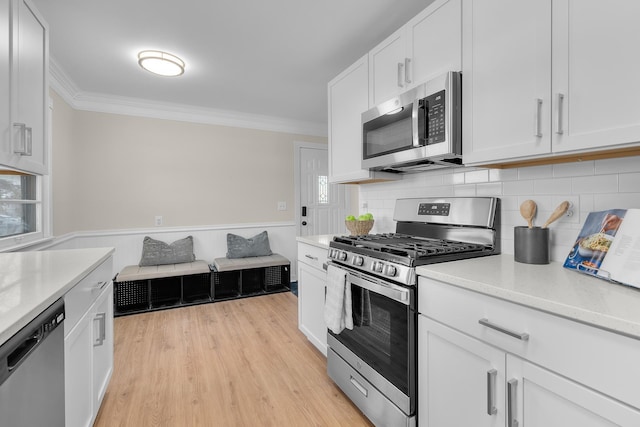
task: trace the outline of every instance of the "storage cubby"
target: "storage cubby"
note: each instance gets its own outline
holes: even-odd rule
[[[290,264],[282,265],[224,271],[217,271],[215,267],[211,265],[209,273],[203,273],[165,277],[159,277],[142,280],[117,281],[118,275],[114,280],[114,315],[118,316],[170,308],[232,299],[285,291],[289,291],[290,271]]]

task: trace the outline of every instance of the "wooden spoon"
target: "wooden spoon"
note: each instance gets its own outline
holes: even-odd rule
[[[554,211],[550,216],[543,226],[542,228],[547,228],[550,224],[558,219],[564,215],[567,211],[569,207],[569,202],[567,201],[563,201]]]
[[[532,200],[526,200],[520,205],[520,210],[521,216],[527,221],[529,229],[533,227],[533,218],[535,215],[537,207],[536,203]]]

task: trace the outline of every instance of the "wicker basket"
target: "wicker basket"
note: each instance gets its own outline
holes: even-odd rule
[[[372,228],[374,224],[374,220],[361,221],[359,220],[352,220],[350,221],[345,221],[346,228],[350,231],[350,234],[354,236],[359,235],[367,235]]]

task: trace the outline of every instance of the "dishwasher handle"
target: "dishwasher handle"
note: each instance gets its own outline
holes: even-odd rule
[[[7,357],[7,370],[10,372],[14,370],[37,346],[41,342],[44,337],[43,327],[41,325],[37,330],[15,348]]]
[[[7,380],[51,333],[57,328],[62,326],[65,318],[64,302],[63,299],[59,299],[47,308],[0,346],[0,386]]]

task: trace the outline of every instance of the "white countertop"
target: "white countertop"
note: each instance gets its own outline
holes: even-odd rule
[[[82,249],[4,253],[0,254],[0,345],[6,341],[50,305],[62,296],[114,252],[114,248],[96,248],[92,249]]]
[[[329,234],[327,235],[300,236],[297,237],[297,241],[315,246],[326,249],[329,249],[329,243],[333,240],[333,236],[340,235],[342,234]]]
[[[640,289],[612,283],[563,268],[561,263],[553,262],[547,265],[534,265],[515,262],[512,255],[498,255],[417,267],[417,274],[481,293],[506,300],[640,339]]]

